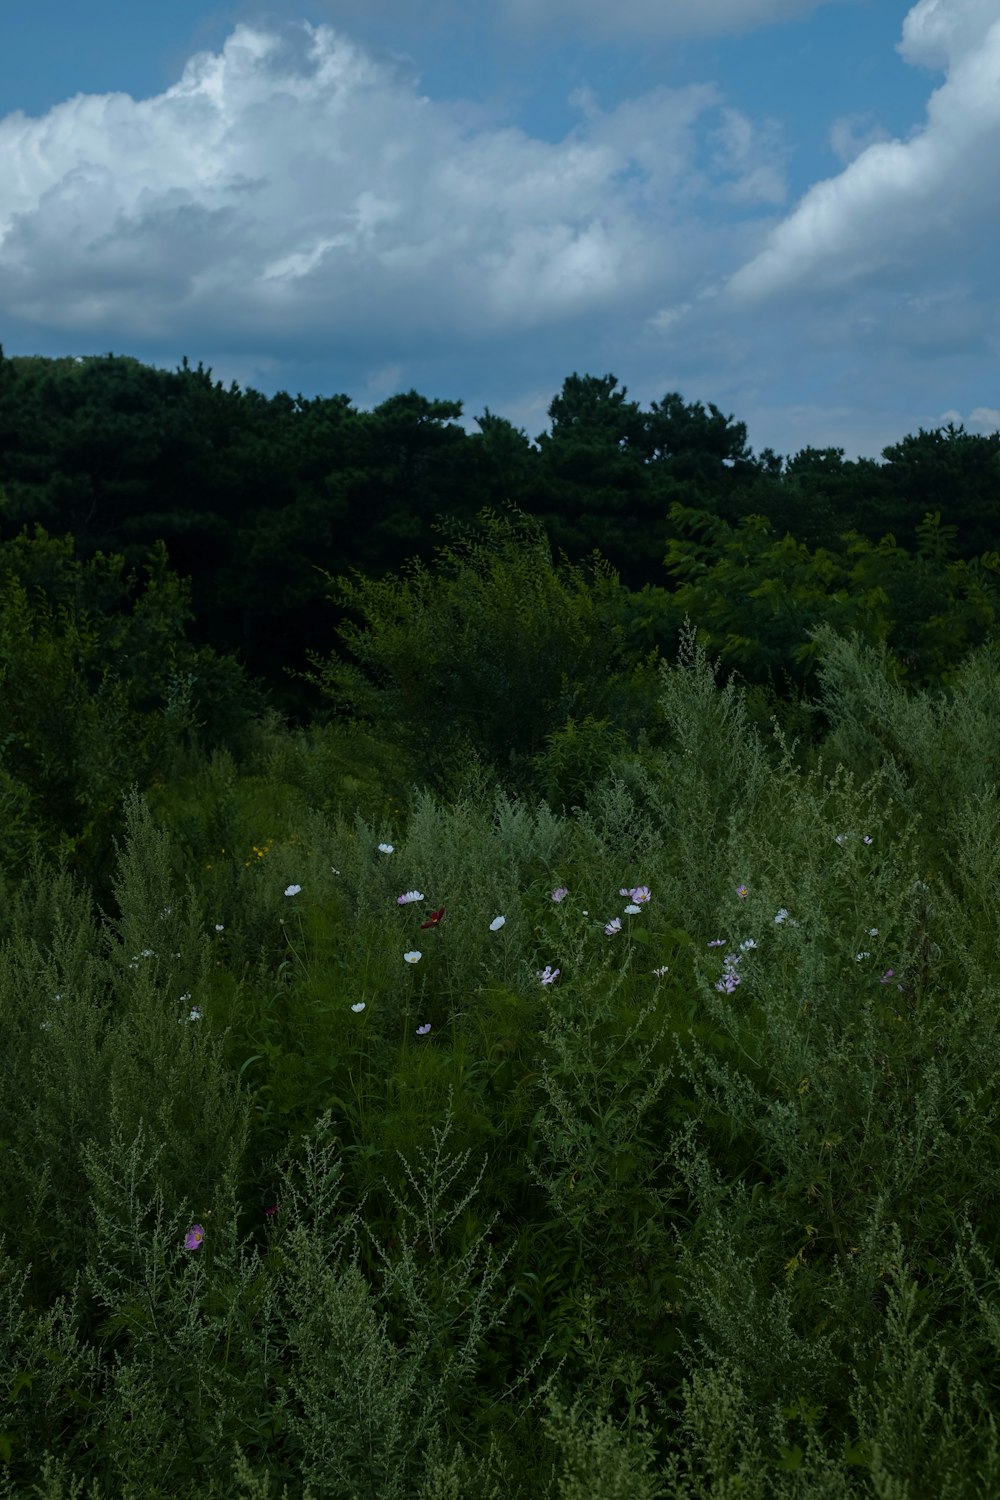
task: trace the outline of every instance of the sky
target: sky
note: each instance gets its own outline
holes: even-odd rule
[[[907,434],[953,422],[976,434],[1000,431],[1000,2],[992,0],[646,0],[279,0],[245,3],[32,0],[4,30],[0,50],[0,343],[7,355],[128,355],[166,369],[201,361],[224,383],[309,397],[345,394],[366,411],[400,390],[460,402],[467,432],[487,407],[536,438],[550,426],[546,410],[569,374],[613,375],[644,408],[673,390],[747,423],[750,445],[790,456],[809,445],[872,458]]]

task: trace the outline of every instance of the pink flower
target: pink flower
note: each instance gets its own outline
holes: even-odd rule
[[[189,1250],[195,1250],[201,1245],[205,1238],[205,1232],[203,1228],[200,1224],[193,1224],[185,1236],[185,1247]]]
[[[544,971],[538,971],[538,977],[543,985],[551,984],[560,973],[560,969],[551,970],[551,966],[546,965]]]

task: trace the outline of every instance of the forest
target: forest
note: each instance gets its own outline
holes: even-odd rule
[[[366,413],[349,400],[227,389],[200,365],[159,371],[130,357],[7,357],[0,348],[0,1308],[0,1496],[554,1500],[972,1496],[1000,1494],[1000,976],[1000,437],[921,429],[869,461],[832,449],[753,454],[743,422],[670,392],[644,412],[612,375],[567,377],[536,440],[487,409],[465,433],[461,402],[398,394]]]

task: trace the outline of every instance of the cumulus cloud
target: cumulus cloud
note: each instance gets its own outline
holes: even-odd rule
[[[968,244],[974,251],[980,243],[978,232],[987,224],[994,238],[1000,228],[1000,88],[1000,24],[994,0],[923,0],[907,14],[900,50],[908,62],[945,68],[947,77],[928,102],[926,124],[909,139],[869,144],[838,176],[814,185],[793,212],[773,230],[762,250],[732,276],[727,293],[737,303],[751,303],[807,287],[813,293],[849,286],[925,263],[947,251],[958,265]]]
[[[155,98],[78,95],[36,120],[17,112],[0,121],[0,307],[35,325],[94,333],[112,326],[119,341],[187,336],[245,349],[252,338],[278,356],[287,346],[323,342],[367,350],[378,365],[393,365],[400,352],[434,338],[464,342],[590,314],[673,285],[698,239],[677,226],[698,194],[770,203],[783,191],[772,140],[734,110],[722,110],[714,87],[660,88],[605,112],[585,87],[573,98],[583,120],[562,142],[546,143],[515,127],[474,128],[459,107],[423,96],[409,66],[371,55],[329,26],[237,26],[220,51],[192,56],[177,83]],[[698,164],[699,138],[714,125],[729,148],[726,162]]]
[[[839,117],[832,124],[829,131],[829,140],[831,149],[841,162],[846,164],[852,161],[870,146],[888,141],[889,135],[870,113],[861,112]]]

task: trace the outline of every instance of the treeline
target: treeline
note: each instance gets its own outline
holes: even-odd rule
[[[310,651],[325,650],[350,615],[330,579],[394,575],[413,557],[429,564],[441,546],[439,522],[472,523],[482,510],[510,506],[541,523],[553,555],[579,564],[598,551],[618,574],[623,590],[620,611],[637,647],[671,649],[685,612],[704,631],[706,643],[752,682],[787,698],[809,681],[809,628],[826,619],[888,643],[913,681],[934,682],[993,628],[1000,539],[1000,435],[976,437],[952,426],[907,437],[874,460],[845,460],[842,449],[805,449],[790,459],[748,447],[746,424],[671,392],[644,412],[614,377],[570,376],[548,410],[553,430],[535,439],[486,408],[470,436],[457,423],[463,403],[401,393],[370,412],[356,412],[346,394],[310,400],[222,386],[202,365],[166,372],[114,355],[83,359],[5,358],[0,348],[0,537],[5,543],[39,522],[51,536],[73,535],[79,559],[105,552],[140,570],[162,540],[169,569],[190,580],[190,639],[239,659],[252,676],[266,682],[280,709],[302,723],[317,714],[319,700],[302,677]]]

